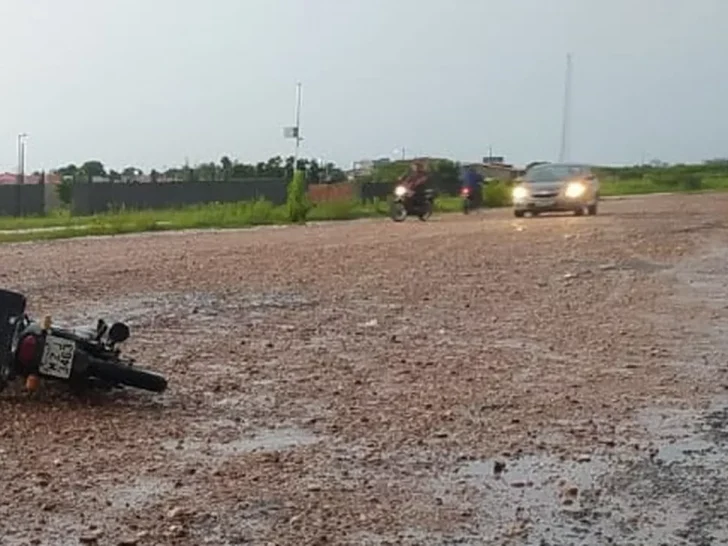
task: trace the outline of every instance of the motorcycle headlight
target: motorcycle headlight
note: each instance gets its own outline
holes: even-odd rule
[[[584,185],[577,182],[573,182],[568,184],[565,194],[567,198],[576,198],[580,197],[584,194],[586,189]]]
[[[405,195],[407,191],[405,187],[400,185],[395,188],[394,193],[396,197],[402,197]]]
[[[514,200],[519,200],[528,197],[528,191],[525,187],[519,186],[518,186],[513,189],[512,196]]]

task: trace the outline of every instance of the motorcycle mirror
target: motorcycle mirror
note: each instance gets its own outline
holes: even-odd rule
[[[112,325],[108,331],[108,336],[110,340],[114,343],[121,343],[125,341],[129,338],[130,334],[130,330],[128,326],[121,322],[117,322]]]

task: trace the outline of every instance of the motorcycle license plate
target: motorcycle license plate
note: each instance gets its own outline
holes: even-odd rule
[[[68,379],[71,375],[76,346],[75,342],[67,339],[51,335],[47,335],[45,339],[45,345],[39,366],[39,370],[40,374],[61,379]]]

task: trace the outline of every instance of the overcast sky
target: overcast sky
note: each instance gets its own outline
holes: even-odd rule
[[[696,161],[728,154],[728,0],[0,0],[2,29],[0,107],[0,171],[17,169],[16,134],[28,132],[28,169],[48,168],[94,158],[118,169],[131,164],[147,169],[218,159],[225,154],[251,163],[276,154],[290,155],[294,146],[282,138],[282,127],[294,123],[296,80],[303,82],[302,154],[348,164],[360,158],[388,156],[403,146],[407,154],[444,156],[473,161],[492,151],[518,164],[538,159],[555,160],[559,154],[566,52],[573,52],[570,159],[602,163],[633,163],[654,157],[669,161]]]

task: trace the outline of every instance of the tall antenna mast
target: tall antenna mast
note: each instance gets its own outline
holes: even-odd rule
[[[562,124],[561,145],[559,155],[559,162],[563,162],[567,160],[568,156],[568,136],[570,116],[571,88],[572,66],[572,58],[571,53],[568,53],[566,57],[566,69],[564,95],[563,115]]]

